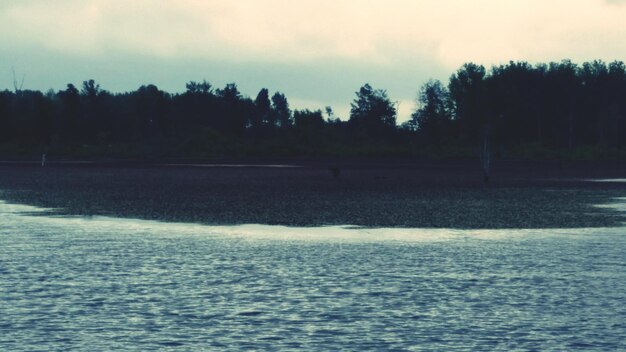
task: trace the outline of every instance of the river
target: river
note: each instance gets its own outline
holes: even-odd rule
[[[61,217],[48,215],[43,209],[0,202],[0,351],[111,350],[296,350],[361,351],[366,350],[441,351],[614,351],[626,349],[626,228],[519,230],[375,229],[340,227],[296,228],[253,225],[239,226],[209,226],[99,217]]]

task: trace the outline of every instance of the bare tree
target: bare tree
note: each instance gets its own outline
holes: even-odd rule
[[[21,81],[18,86],[18,80],[17,80],[15,68],[12,68],[13,80],[13,84],[15,93],[18,94],[22,90],[24,83],[25,79],[25,75],[22,75],[22,77]]]

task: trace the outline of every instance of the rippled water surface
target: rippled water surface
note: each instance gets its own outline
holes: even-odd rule
[[[33,214],[38,209],[0,203],[0,351],[64,350],[326,350],[505,351],[514,350],[609,351],[626,350],[626,229],[480,231],[319,228],[303,229],[262,226],[214,227],[104,218],[58,218]]]

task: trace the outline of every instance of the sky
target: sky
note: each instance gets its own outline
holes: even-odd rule
[[[415,100],[420,87],[431,78],[445,81],[466,61],[490,66],[520,60],[532,63],[558,61],[567,58],[579,63],[596,59],[607,61],[626,60],[626,0],[262,0],[1,0],[0,5],[0,89],[13,89],[13,77],[24,81],[23,89],[61,90],[69,83],[80,85],[83,80],[93,79],[110,92],[132,91],[145,84],[153,84],[172,93],[185,91],[185,82],[206,80],[218,88],[235,81],[243,94],[254,98],[261,88],[285,93],[292,108],[322,109],[331,105],[340,118],[347,119],[355,92],[365,83],[386,91],[399,108],[399,122],[408,119],[415,106]]]

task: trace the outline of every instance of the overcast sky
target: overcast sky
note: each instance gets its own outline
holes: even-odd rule
[[[414,108],[414,100],[420,86],[430,78],[446,80],[463,62],[473,61],[488,66],[522,59],[531,63],[554,61],[569,58],[577,62],[596,59],[626,61],[626,1],[614,0],[248,0],[0,0],[0,89],[13,89],[13,67],[19,79],[25,74],[24,89],[61,90],[68,83],[78,84],[93,77],[104,89],[114,92],[134,90],[143,84],[152,83],[169,92],[182,92],[187,81],[205,79],[218,88],[235,81],[243,93],[254,98],[261,88],[285,92],[293,108],[321,108],[329,104],[345,119],[355,92],[364,83],[387,90],[392,99],[400,104],[400,120],[405,120]]]

